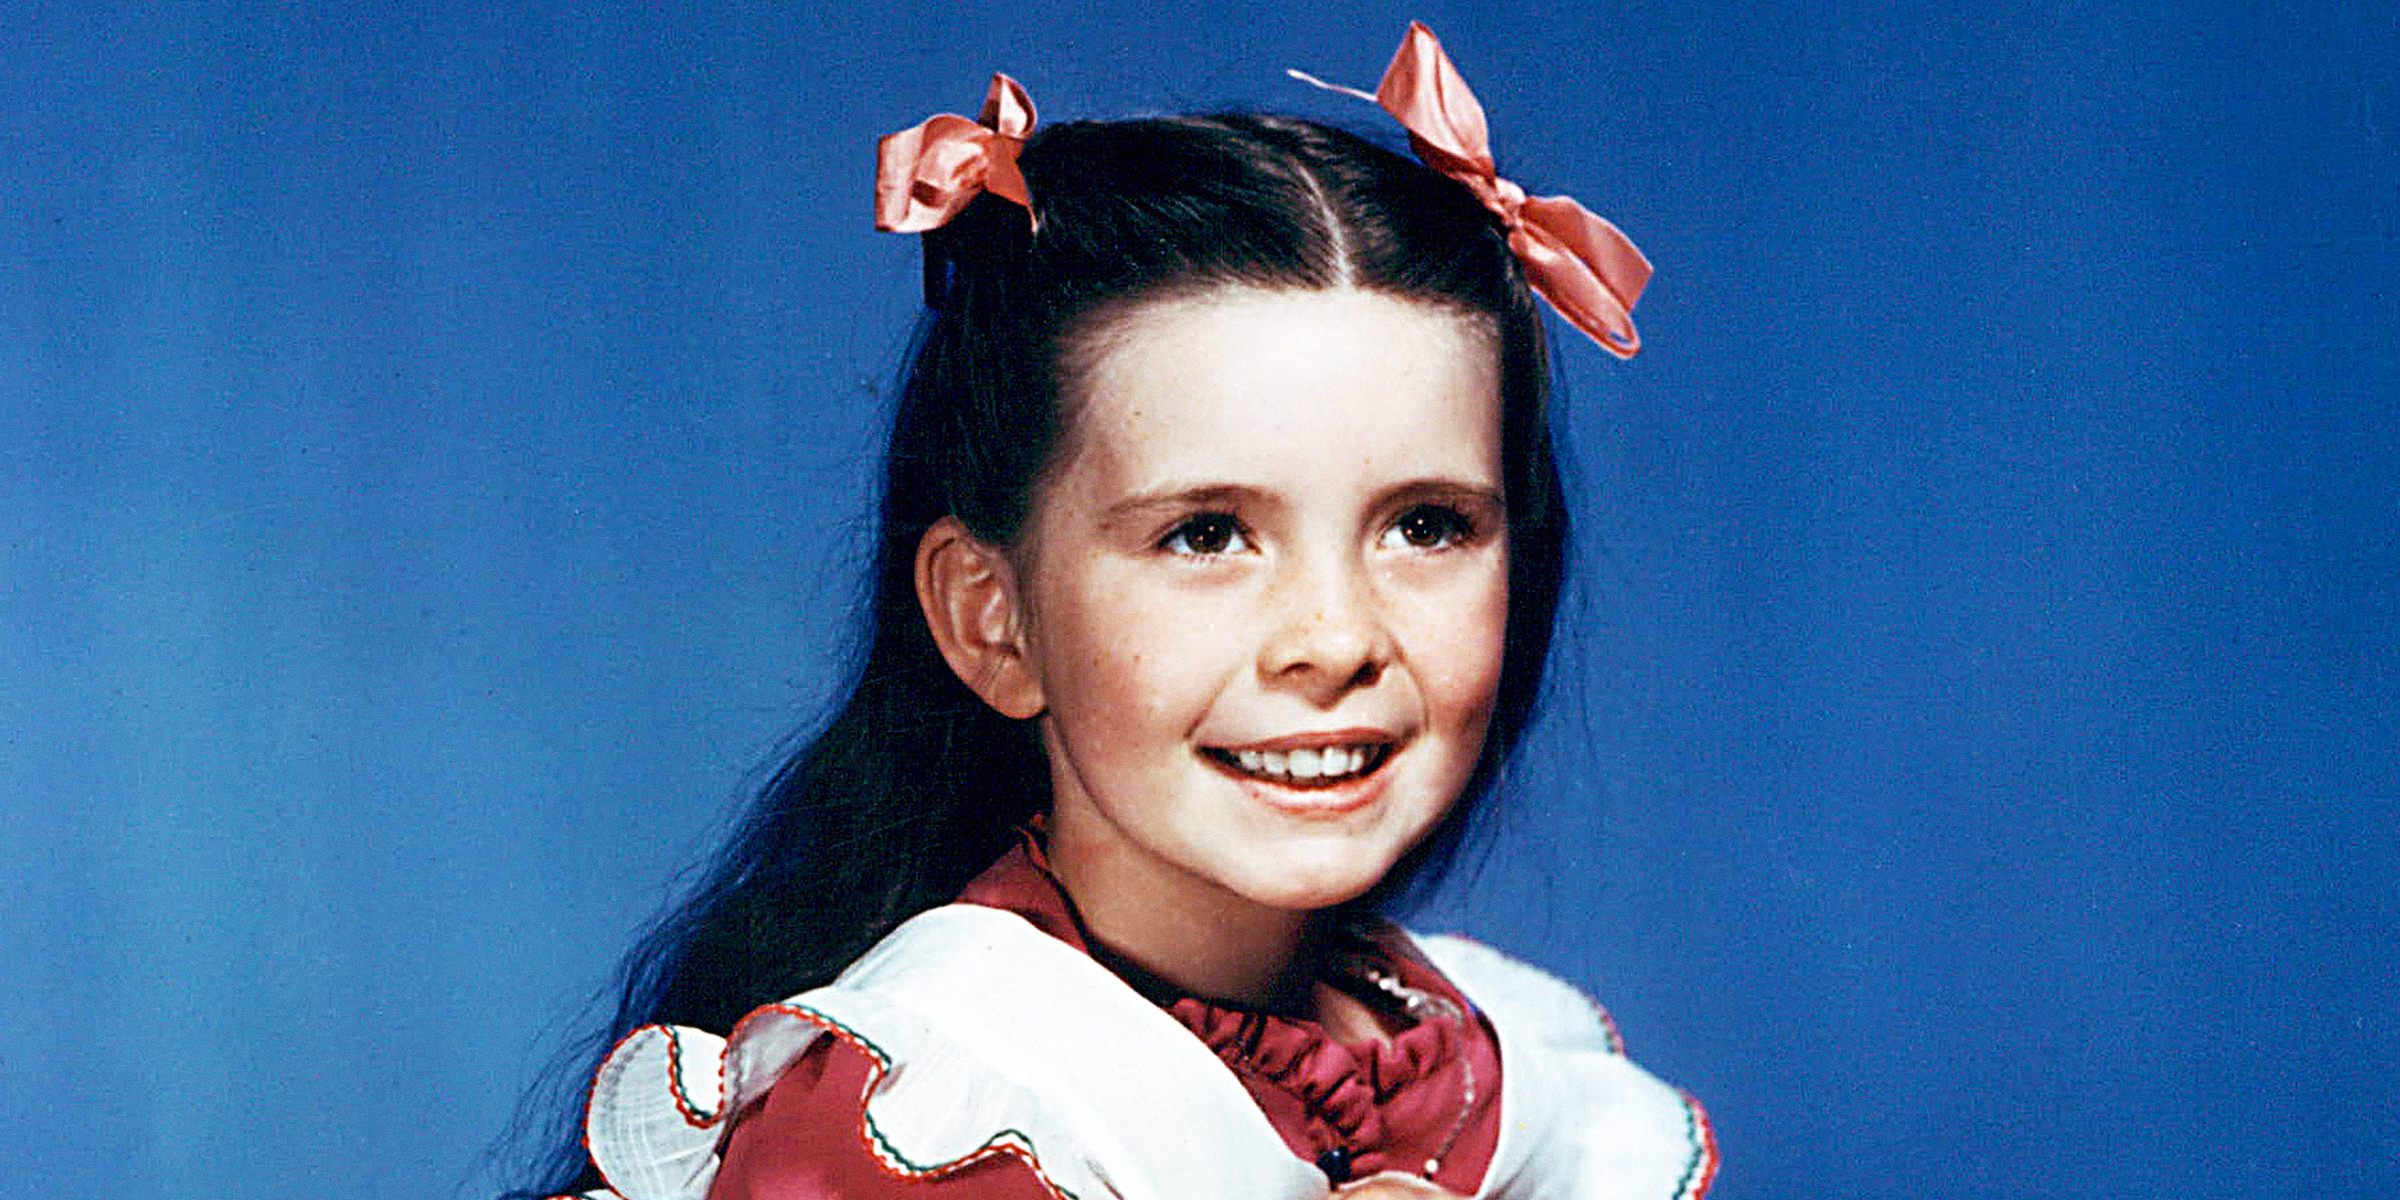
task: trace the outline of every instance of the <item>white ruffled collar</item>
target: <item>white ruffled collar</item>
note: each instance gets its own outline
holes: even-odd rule
[[[822,1036],[840,1037],[873,1059],[859,1129],[866,1149],[899,1175],[933,1178],[997,1154],[1021,1158],[1054,1193],[1077,1198],[1321,1200],[1331,1191],[1323,1174],[1291,1154],[1236,1079],[1201,1041],[1086,956],[1004,910],[952,904],[913,917],[830,985],[751,1012],[724,1038],[686,1027],[643,1026],[618,1043],[595,1074],[585,1141],[611,1190],[586,1195],[627,1200],[706,1200],[732,1118],[757,1101]],[[1425,938],[1415,944],[1490,1017],[1501,1040],[1503,1132],[1479,1195],[1520,1200],[1699,1200],[1715,1172],[1714,1138],[1698,1105],[1626,1061],[1604,1014],[1578,991],[1546,974],[1460,938]]]

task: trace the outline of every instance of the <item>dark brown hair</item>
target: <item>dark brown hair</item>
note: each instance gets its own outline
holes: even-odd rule
[[[1133,307],[1219,287],[1368,289],[1487,320],[1501,361],[1503,469],[1510,537],[1509,619],[1501,683],[1481,762],[1451,814],[1358,906],[1382,908],[1438,875],[1527,725],[1540,684],[1562,581],[1567,519],[1546,418],[1549,371],[1539,315],[1497,220],[1462,186],[1397,153],[1330,126],[1275,116],[1226,115],[1059,124],[1033,134],[1019,159],[1032,207],[985,195],[923,240],[927,310],[911,352],[889,444],[869,615],[859,667],[836,714],[777,771],[688,898],[661,918],[624,963],[613,1018],[580,1053],[583,1070],[632,1027],[665,1021],[724,1032],[749,1009],[825,983],[902,920],[948,899],[1010,845],[1012,830],[1049,803],[1048,767],[1028,726],[991,711],[950,672],[927,631],[911,581],[917,542],[931,523],[953,514],[984,541],[1010,546],[1025,526],[1036,485],[1059,445],[1076,351]],[[558,1081],[557,1125],[543,1195],[597,1186],[573,1129],[583,1076]]]

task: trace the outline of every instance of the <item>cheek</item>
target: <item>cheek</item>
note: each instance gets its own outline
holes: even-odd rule
[[[1471,701],[1487,713],[1496,695],[1504,661],[1508,608],[1508,592],[1504,578],[1479,591],[1472,604],[1461,607],[1456,636],[1461,647],[1474,646],[1471,652],[1462,650],[1462,670],[1461,691],[1475,698]]]
[[[1419,594],[1411,606],[1412,641],[1420,650],[1414,662],[1429,691],[1428,701],[1452,721],[1472,720],[1479,728],[1496,695],[1504,659],[1508,604],[1505,563],[1491,569],[1445,581],[1445,585]]]
[[[1039,595],[1029,631],[1038,670],[1054,706],[1107,714],[1145,726],[1163,719],[1180,706],[1206,673],[1196,661],[1200,647],[1193,642],[1194,614],[1188,601],[1102,569],[1066,578],[1053,577]]]

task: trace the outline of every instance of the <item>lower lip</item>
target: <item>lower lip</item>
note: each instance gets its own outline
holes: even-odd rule
[[[1350,813],[1371,804],[1381,793],[1396,754],[1394,749],[1371,772],[1331,785],[1316,785],[1305,788],[1289,787],[1239,772],[1206,755],[1200,755],[1209,765],[1245,787],[1250,794],[1272,808],[1292,816],[1326,818]]]

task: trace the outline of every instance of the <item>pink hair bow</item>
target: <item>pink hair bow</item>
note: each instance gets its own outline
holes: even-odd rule
[[[1004,74],[995,73],[977,122],[947,112],[879,140],[875,203],[877,229],[894,232],[920,232],[942,226],[984,190],[1030,207],[1029,194],[1017,166],[1018,155],[1035,122],[1034,106],[1022,86]]]
[[[1528,197],[1517,185],[1498,176],[1490,148],[1484,110],[1426,25],[1414,21],[1373,95],[1329,83],[1295,70],[1289,73],[1309,84],[1376,102],[1402,123],[1421,162],[1467,186],[1501,221],[1534,289],[1570,322],[1616,356],[1630,359],[1641,347],[1630,313],[1652,274],[1651,264],[1619,229],[1568,196]]]

